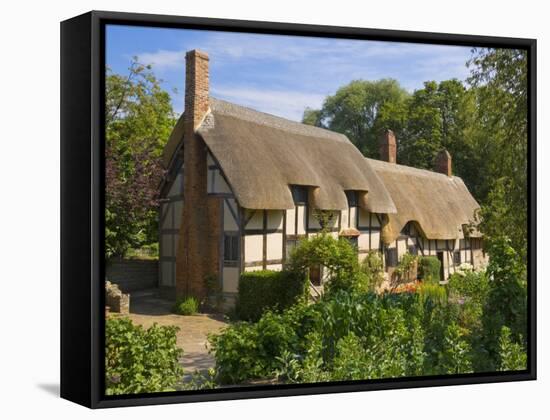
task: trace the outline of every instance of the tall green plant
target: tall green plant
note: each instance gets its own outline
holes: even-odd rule
[[[176,333],[179,328],[172,326],[159,326],[155,324],[147,329],[133,324],[129,318],[108,318],[106,322],[105,337],[105,386],[107,395],[115,395],[139,393],[160,392],[174,390],[183,377],[183,370],[179,363],[179,359],[184,352],[176,345]]]

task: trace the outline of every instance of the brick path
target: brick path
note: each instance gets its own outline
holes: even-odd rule
[[[224,327],[228,325],[223,319],[223,315],[213,314],[200,314],[192,316],[184,316],[171,313],[172,300],[162,296],[157,288],[131,293],[130,302],[130,318],[134,323],[143,325],[146,329],[154,323],[161,325],[175,325],[181,329],[177,334],[177,345],[185,350],[181,362],[185,370],[186,379],[196,370],[203,371],[214,366],[214,358],[208,352],[207,334],[212,333],[217,333]]]

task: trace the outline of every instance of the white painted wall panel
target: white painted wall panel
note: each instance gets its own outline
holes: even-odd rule
[[[161,262],[161,275],[160,284],[163,286],[169,286],[167,287],[175,286],[175,279],[174,270],[175,266],[176,265],[171,262],[163,262],[165,261]]]
[[[161,236],[162,256],[165,257],[170,257],[174,256],[173,245],[172,246],[173,236],[175,235],[169,234],[162,234]]]
[[[247,262],[262,261],[263,257],[263,235],[245,235],[244,239],[245,245],[245,261]]]
[[[178,196],[182,194],[183,188],[182,182],[183,182],[182,174],[180,172],[176,177],[170,188],[168,195],[169,197],[172,196]]]
[[[348,209],[346,209],[341,211],[341,228],[343,229],[348,228],[349,214]]]
[[[282,269],[282,264],[274,264],[270,265],[268,265],[267,264],[266,269],[270,270],[279,271],[283,270]]]
[[[228,204],[224,199],[224,214],[223,212],[224,220],[224,231],[238,231],[238,226],[233,215],[232,214]],[[235,211],[237,211],[235,206],[233,205],[234,212]],[[233,201],[234,203],[234,200],[230,200]]]
[[[355,207],[351,207],[349,210],[349,217],[350,227],[353,228],[357,228],[357,208]]]
[[[238,292],[239,274],[239,268],[235,267],[223,267],[223,291],[226,292],[234,293]]]
[[[246,229],[262,229],[263,227],[263,211],[261,210],[256,210],[249,221],[246,226]],[[250,213],[248,211],[247,214],[247,218],[250,217]]]
[[[252,267],[245,267],[245,271],[248,272],[259,271],[263,269],[262,266],[254,266]]]
[[[216,193],[231,194],[232,192],[229,186],[219,171],[216,171],[215,177],[214,180],[214,187],[213,192]]]
[[[173,228],[178,229],[180,228],[181,224],[182,215],[183,207],[183,202],[184,201],[180,200],[172,203],[173,211],[174,223]]]
[[[372,232],[371,245],[371,250],[378,250],[380,246],[380,232],[378,231],[374,231]]]
[[[267,260],[278,260],[282,259],[283,255],[283,250],[282,252],[283,244],[283,233],[271,233],[267,235]]]
[[[169,229],[173,228],[172,220],[173,210],[173,203],[169,202],[163,204],[163,211],[161,214],[163,218],[161,228],[164,229]]]
[[[359,214],[358,219],[359,217],[359,225],[364,226],[369,226],[369,217],[370,213],[366,210],[362,208],[359,208],[358,210]]]
[[[359,250],[369,250],[369,236],[368,232],[362,231],[358,238],[358,246]]]
[[[298,206],[297,209],[298,227],[297,225],[298,230],[297,234],[304,234],[306,233],[305,229],[306,223],[306,219],[305,206]]]
[[[320,229],[321,227],[318,220],[318,216],[317,218],[314,211],[315,210],[310,207],[308,210],[309,212],[309,228],[314,229]]]
[[[286,211],[286,218],[287,216],[286,225],[286,233],[289,234],[295,234],[295,219],[296,213],[295,209],[289,209],[287,210]]]
[[[270,210],[268,211],[267,212],[267,225],[268,229],[282,229],[283,227],[283,217],[284,211],[280,210]]]
[[[398,261],[399,259],[400,261],[404,254],[408,253],[407,252],[406,242],[403,240],[398,240],[397,243]]]

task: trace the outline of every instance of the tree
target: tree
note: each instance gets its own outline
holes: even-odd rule
[[[487,182],[486,190],[488,194],[482,200],[482,229],[489,238],[496,238],[505,233],[511,240],[512,247],[526,260],[527,242],[527,159],[528,114],[527,58],[525,50],[499,49],[473,49],[473,56],[468,64],[471,68],[471,75],[468,81],[476,89],[478,108],[478,124],[483,135],[478,148],[484,155],[486,170],[484,176]]]
[[[105,110],[106,132],[105,159],[106,181],[106,230],[105,235],[107,256],[124,257],[129,249],[135,249],[158,242],[157,227],[157,193],[163,172],[160,161],[163,148],[175,123],[175,115],[172,108],[169,94],[161,88],[160,81],[153,74],[150,66],[144,66],[134,59],[126,76],[115,74],[107,67],[106,72],[106,106]]]
[[[335,95],[326,97],[321,110],[305,109],[303,123],[312,124],[345,134],[366,156],[374,157],[378,155],[378,133],[374,130],[375,121],[379,111],[384,104],[390,103],[399,104],[407,99],[408,94],[395,79],[383,79],[376,81],[356,80],[338,89]]]

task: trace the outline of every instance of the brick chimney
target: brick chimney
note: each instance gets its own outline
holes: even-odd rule
[[[392,130],[387,129],[382,135],[379,143],[380,149],[380,159],[387,162],[392,163],[396,163],[397,150],[396,138]]]
[[[206,276],[219,274],[220,211],[223,201],[216,197],[208,196],[207,191],[207,149],[203,139],[196,132],[209,110],[209,59],[206,53],[197,50],[193,50],[186,53],[186,73],[183,147],[184,177],[184,199],[176,259],[176,293],[177,297],[190,296],[202,298],[207,294],[205,282]]]
[[[201,123],[209,108],[209,58],[207,53],[197,50],[193,50],[186,53],[186,72],[185,95],[185,112],[184,116],[186,124],[191,129],[195,130]]]
[[[444,149],[439,152],[435,160],[435,170],[448,176],[452,176],[452,159],[450,153]]]

